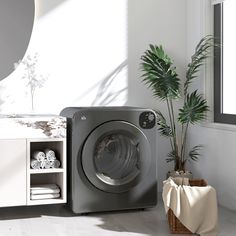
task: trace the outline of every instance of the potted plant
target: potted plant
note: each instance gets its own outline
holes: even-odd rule
[[[206,60],[210,55],[213,44],[213,39],[211,36],[207,36],[202,38],[196,47],[195,51],[187,68],[185,81],[183,81],[183,91],[181,91],[181,84],[182,80],[180,80],[172,61],[161,46],[150,45],[149,49],[145,51],[141,58],[141,64],[143,81],[148,87],[152,89],[154,97],[166,103],[168,117],[167,119],[160,110],[156,111],[158,128],[161,135],[170,139],[171,150],[167,155],[166,162],[174,162],[174,171],[178,173],[186,173],[186,161],[197,161],[200,155],[199,151],[202,147],[201,145],[197,145],[191,148],[187,148],[187,135],[189,126],[196,124],[205,119],[207,112],[209,108],[205,99],[197,90],[193,91],[190,91],[189,87],[193,80],[197,78],[200,67],[204,64]],[[175,114],[174,105],[174,100],[179,100],[181,97],[183,100],[183,106],[178,110],[178,114]]]

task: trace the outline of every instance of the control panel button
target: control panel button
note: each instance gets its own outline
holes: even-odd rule
[[[147,111],[149,112],[142,112],[140,115],[139,120],[139,124],[141,128],[146,129],[150,129],[154,127],[156,122],[155,118],[155,114],[153,112]]]

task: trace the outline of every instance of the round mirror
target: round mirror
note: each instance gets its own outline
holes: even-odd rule
[[[31,36],[34,22],[35,10],[35,5],[34,0],[5,0],[0,2],[0,80],[2,80],[14,71],[14,64],[23,58],[28,46]]]

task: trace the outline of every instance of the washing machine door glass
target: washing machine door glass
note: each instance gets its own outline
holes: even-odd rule
[[[96,187],[104,191],[115,193],[125,192],[137,185],[142,177],[148,169],[150,162],[150,148],[148,140],[142,131],[131,123],[120,121],[111,121],[98,126],[88,137],[84,145],[82,153],[82,164],[85,174],[90,182]]]

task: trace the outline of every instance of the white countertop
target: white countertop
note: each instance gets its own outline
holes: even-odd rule
[[[57,115],[45,114],[0,114],[0,139],[7,139],[30,138],[66,138],[66,118]]]

